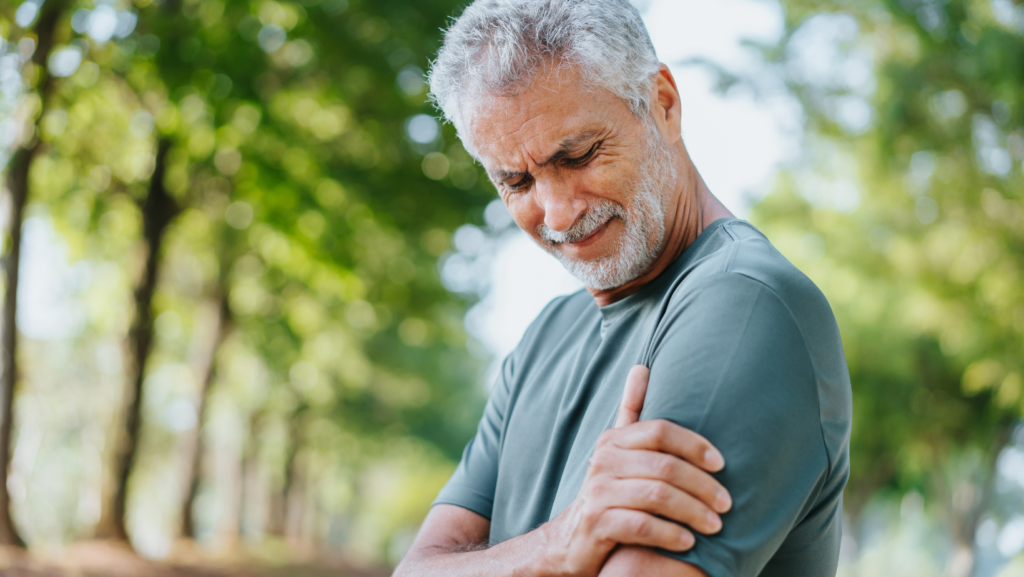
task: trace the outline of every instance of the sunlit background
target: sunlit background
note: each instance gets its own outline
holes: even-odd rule
[[[255,568],[309,564],[385,573],[403,553],[476,426],[494,368],[550,298],[580,289],[579,283],[517,230],[484,175],[427,103],[423,74],[459,1],[361,0],[15,0],[0,6],[0,154],[5,285],[3,354],[2,388],[13,393],[7,475],[8,508],[0,501],[0,567],[19,564],[19,542],[54,566],[87,566],[113,551],[96,543],[124,543],[153,563],[237,562]],[[716,0],[638,1],[659,56],[673,71],[683,96],[683,139],[710,188],[734,213],[753,222],[825,291],[840,323],[854,387],[855,419],[840,576],[1024,576],[1024,213],[1024,5],[1013,0]]]

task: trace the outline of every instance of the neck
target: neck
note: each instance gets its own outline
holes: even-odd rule
[[[655,279],[690,246],[709,224],[721,218],[735,216],[712,195],[683,148],[684,177],[682,185],[670,204],[666,220],[665,240],[659,254],[648,270],[644,274],[621,286],[605,290],[587,289],[600,307],[615,302],[635,293]]]

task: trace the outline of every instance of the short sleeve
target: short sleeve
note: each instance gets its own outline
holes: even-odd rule
[[[512,381],[513,369],[513,356],[509,355],[504,361],[487,403],[476,434],[465,447],[462,458],[457,468],[432,505],[449,504],[463,507],[489,519],[491,518],[497,477],[501,442],[509,396],[509,386]]]
[[[667,419],[703,435],[725,455],[726,468],[715,476],[732,494],[734,507],[723,516],[723,530],[712,536],[698,535],[695,547],[686,553],[659,552],[699,567],[711,577],[753,577],[759,575],[791,531],[811,509],[828,475],[829,464],[822,436],[816,377],[807,345],[789,308],[767,285],[739,274],[719,273],[686,290],[677,291],[656,328],[650,350],[650,380],[641,419]]]

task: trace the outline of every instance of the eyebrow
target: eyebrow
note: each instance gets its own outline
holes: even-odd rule
[[[545,166],[562,159],[578,149],[581,145],[596,138],[599,134],[597,131],[588,131],[567,137],[561,141],[558,149],[545,160],[537,165],[539,166]],[[498,169],[490,172],[492,178],[497,181],[506,181],[512,179],[517,179],[529,175],[529,172],[506,171]]]

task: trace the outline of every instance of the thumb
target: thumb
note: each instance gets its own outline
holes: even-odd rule
[[[634,365],[627,376],[625,387],[615,426],[617,428],[638,422],[645,398],[649,376],[649,369],[642,365]]]

